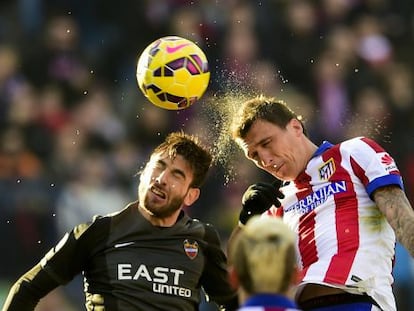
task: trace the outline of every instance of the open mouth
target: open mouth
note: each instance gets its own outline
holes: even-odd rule
[[[159,188],[152,186],[151,189],[150,189],[152,193],[153,193],[157,196],[163,199],[167,198],[166,197],[166,196],[165,192],[161,191]]]

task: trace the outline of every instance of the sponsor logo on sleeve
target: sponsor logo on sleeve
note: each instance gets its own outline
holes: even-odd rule
[[[381,160],[381,162],[384,166],[385,170],[388,172],[398,171],[396,164],[393,158],[387,153],[383,153],[380,160]]]
[[[394,161],[392,157],[388,154],[384,154],[381,158],[381,162],[385,165],[387,165],[387,166],[392,164]]]

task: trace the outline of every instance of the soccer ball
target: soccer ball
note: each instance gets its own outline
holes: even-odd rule
[[[186,108],[192,105],[202,97],[209,83],[210,77],[207,58],[201,48],[191,41],[182,37],[174,36],[169,36],[158,39],[147,46],[138,59],[136,76],[139,87],[143,93],[149,100],[153,104],[159,107],[170,110],[178,110]]]

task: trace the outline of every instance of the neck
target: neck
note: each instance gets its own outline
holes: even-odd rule
[[[298,169],[301,171],[305,170],[309,162],[316,151],[318,147],[318,146],[314,144],[311,140],[304,136],[304,138],[301,144],[300,143],[301,148],[300,152],[303,156],[300,158],[302,162],[299,166]]]
[[[308,139],[307,138],[305,146],[305,150],[307,158],[306,163],[309,162],[312,157],[318,148],[318,146]]]

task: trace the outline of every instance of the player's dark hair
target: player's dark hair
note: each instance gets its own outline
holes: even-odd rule
[[[293,119],[297,119],[301,122],[304,134],[307,134],[301,119],[297,114],[282,101],[262,96],[258,96],[243,103],[239,112],[233,119],[231,131],[233,138],[240,138],[244,139],[255,121],[261,119],[267,121],[276,125],[283,129],[286,128],[287,124]]]
[[[162,143],[154,149],[153,154],[157,154],[166,152],[172,159],[179,155],[183,157],[189,164],[193,172],[193,178],[191,186],[197,188],[201,186],[204,182],[212,162],[212,155],[204,145],[200,141],[198,137],[184,133],[183,131],[170,133]]]

